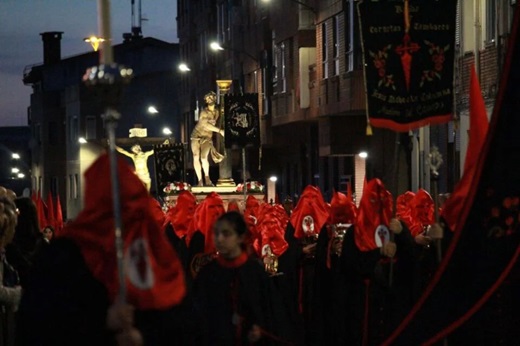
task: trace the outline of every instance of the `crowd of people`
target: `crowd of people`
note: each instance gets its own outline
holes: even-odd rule
[[[350,193],[335,192],[328,204],[317,187],[306,186],[295,206],[289,199],[282,204],[265,202],[249,195],[243,206],[234,201],[227,203],[216,193],[210,193],[200,203],[190,191],[179,192],[175,204],[165,213],[128,166],[119,160],[124,252],[124,290],[118,280],[118,267],[110,182],[106,179],[109,168],[108,157],[104,155],[85,173],[86,195],[84,210],[55,237],[52,228],[38,225],[37,210],[30,198],[17,197],[10,191],[0,189],[0,247],[2,251],[0,302],[2,306],[2,344],[9,345],[173,345],[232,345],[255,344],[298,345],[377,345],[382,343],[404,318],[427,284],[437,265],[436,250],[443,231],[435,221],[434,201],[427,191],[406,192],[395,199],[379,179],[366,181],[361,199],[357,205]]]

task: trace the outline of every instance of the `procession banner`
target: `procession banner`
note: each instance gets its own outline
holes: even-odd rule
[[[446,246],[443,259],[432,279],[410,312],[383,345],[437,345],[447,338],[449,345],[490,345],[498,342],[508,346],[518,344],[518,288],[520,284],[520,170],[520,122],[518,116],[520,109],[518,86],[520,79],[520,7],[516,7],[497,95],[487,133],[480,148],[478,157],[474,161],[473,172],[465,198],[459,198],[460,208],[455,229],[445,231]],[[479,111],[478,107],[470,107],[470,112]],[[471,136],[478,133],[471,127]],[[474,143],[471,137],[470,146]]]
[[[453,86],[456,16],[457,1],[452,0],[380,1],[365,1],[358,4],[363,52],[367,110],[370,124],[403,132],[426,125],[448,122],[452,118],[453,100]]]
[[[226,148],[230,148],[234,146],[243,147],[260,147],[259,113],[258,115],[258,94],[243,94],[239,95],[231,94],[227,94],[224,101],[225,127],[225,144]]]
[[[176,144],[166,144],[154,146],[155,167],[157,187],[161,189],[170,183],[177,182],[182,182],[185,180],[184,163],[184,146],[181,142]]]

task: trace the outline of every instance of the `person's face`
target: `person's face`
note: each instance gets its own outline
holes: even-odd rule
[[[136,145],[137,146],[134,146],[131,148],[133,153],[137,154],[141,152],[142,151],[140,146]]]
[[[244,236],[238,234],[234,228],[229,222],[223,220],[216,223],[214,229],[214,242],[216,249],[221,256],[226,257],[230,257],[240,252],[241,250],[241,245],[244,240]]]
[[[216,98],[213,96],[206,96],[205,99],[206,104],[210,105],[214,105],[216,102]]]
[[[53,233],[51,229],[49,228],[45,228],[43,231],[43,237],[49,241],[52,239],[53,235]]]

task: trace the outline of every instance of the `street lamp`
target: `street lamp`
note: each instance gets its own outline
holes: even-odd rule
[[[153,106],[149,106],[147,109],[148,113],[153,114],[158,114],[159,112],[156,107],[152,105]]]
[[[180,63],[178,66],[179,70],[182,72],[186,72],[191,71],[191,70],[186,63]]]
[[[82,144],[86,144],[87,142],[87,140],[83,137],[79,137],[78,140],[79,143]]]
[[[16,174],[17,173],[21,172],[20,171],[20,169],[16,167],[12,167],[14,168],[11,168],[11,172]]]
[[[368,157],[368,153],[366,151],[362,151],[358,154],[360,158],[366,159]]]
[[[255,57],[251,54],[244,50],[235,49],[231,47],[225,46],[220,45],[217,41],[214,41],[210,43],[210,48],[214,51],[219,51],[228,50],[233,52],[240,53],[245,55],[254,61],[258,64],[259,64],[258,58]]]
[[[17,153],[12,153],[12,159],[16,159],[14,160],[20,159],[20,155]]]
[[[172,132],[168,127],[164,127],[162,131],[163,134],[167,136],[169,136],[173,133]]]
[[[21,179],[25,177],[25,174],[21,173],[18,173],[17,177]]]
[[[215,51],[221,50],[225,50],[224,49],[218,42],[214,41],[210,43],[210,48]]]

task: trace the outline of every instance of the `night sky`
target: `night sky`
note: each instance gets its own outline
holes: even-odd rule
[[[27,108],[30,104],[31,87],[24,85],[22,81],[24,66],[42,63],[43,59],[43,44],[39,33],[49,31],[60,31],[64,32],[61,43],[62,47],[61,52],[62,57],[67,57],[91,51],[91,46],[83,41],[84,38],[93,34],[97,34],[97,0],[0,0],[0,126],[18,126],[27,125]],[[177,42],[176,18],[177,0],[142,0],[142,17],[148,19],[141,24],[144,37],[153,37],[169,42]],[[114,44],[122,43],[122,33],[131,31],[131,0],[111,0],[112,24],[112,35]]]

